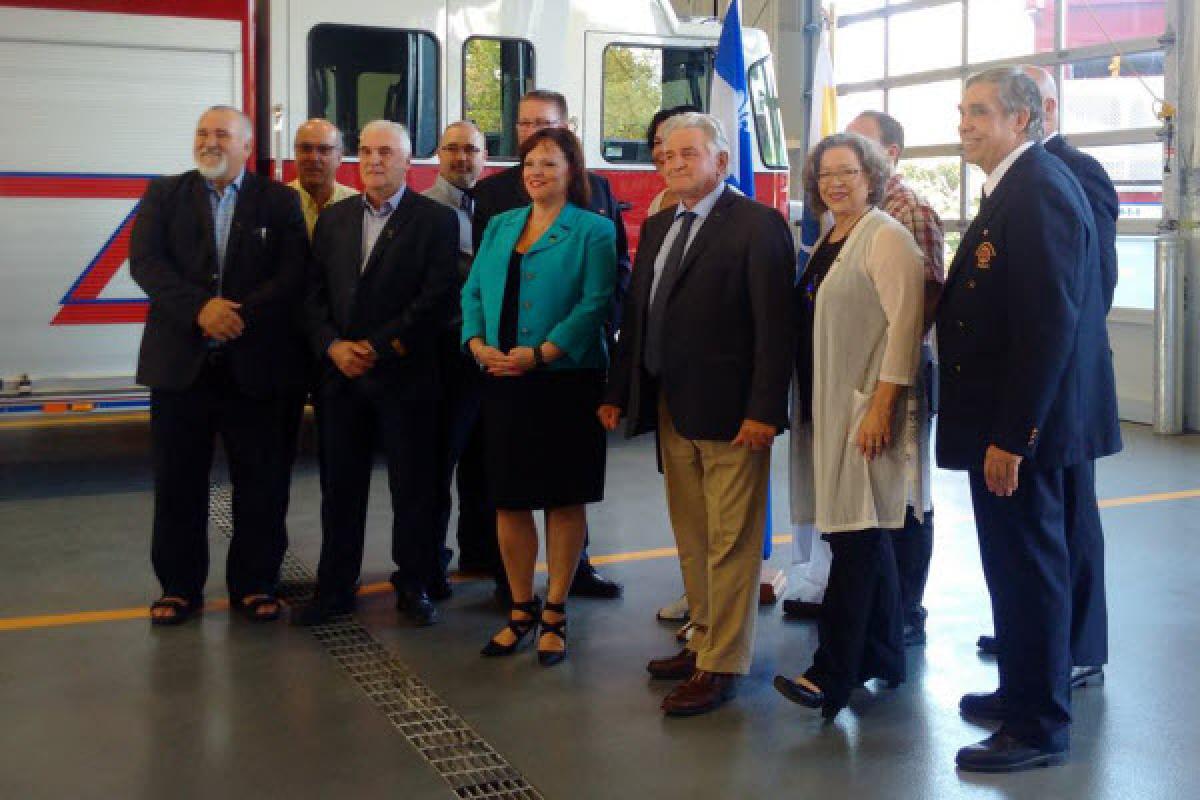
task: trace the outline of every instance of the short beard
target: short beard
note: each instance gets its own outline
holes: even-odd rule
[[[204,165],[198,156],[194,160],[195,166],[199,173],[205,178],[209,180],[215,180],[223,176],[227,171],[229,164],[228,158],[223,152],[216,164],[210,165]]]

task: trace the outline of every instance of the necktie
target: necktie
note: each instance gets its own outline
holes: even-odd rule
[[[473,196],[469,190],[463,190],[460,200],[460,209],[469,215],[473,214],[474,202]]]
[[[666,304],[681,267],[693,223],[698,216],[693,212],[686,211],[681,215],[682,223],[669,251],[650,306],[645,344],[644,359],[645,366],[650,373],[657,376],[661,372],[662,360],[662,343]]]

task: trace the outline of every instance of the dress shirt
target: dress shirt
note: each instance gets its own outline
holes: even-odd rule
[[[232,182],[228,184],[223,192],[219,191],[211,180],[205,180],[212,217],[218,265],[218,284],[217,295],[220,296],[223,288],[223,276],[226,250],[233,217],[245,172],[244,167]]]
[[[1035,143],[1032,141],[1026,141],[1017,147],[996,166],[987,176],[983,186],[983,193],[985,198],[991,194],[1014,162],[1030,147]]]
[[[909,229],[923,255],[926,281],[943,284],[945,280],[944,255],[944,230],[942,221],[930,205],[922,198],[896,172],[886,183],[881,209]]]
[[[652,305],[668,256],[680,229],[682,215],[689,210],[697,216],[692,224],[689,236],[683,253],[691,244],[721,195],[726,190],[726,184],[722,181],[713,191],[701,199],[691,208],[686,208],[682,202],[676,207],[674,220],[663,241],[654,263],[654,275],[649,298]]]
[[[304,189],[298,178],[286,185],[295,190],[299,195],[308,234],[311,240],[315,225],[321,211],[328,206],[359,193],[358,190],[335,181],[333,186],[333,190],[329,200],[325,206],[319,206],[316,201],[308,191]]]
[[[459,251],[469,255],[473,255],[472,221],[473,213],[473,198],[461,188],[456,186],[439,174],[436,180],[440,190],[453,202],[449,206],[455,209],[459,220]]]
[[[370,257],[378,238],[401,200],[406,188],[403,184],[400,189],[383,203],[377,211],[371,204],[366,193],[362,193],[362,201],[364,209],[362,228],[362,261],[360,265],[360,271],[364,269]]]

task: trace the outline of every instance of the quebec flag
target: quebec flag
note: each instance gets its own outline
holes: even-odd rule
[[[729,181],[748,197],[754,198],[754,167],[752,129],[739,0],[732,1],[725,15],[716,53],[710,100],[710,113],[720,120],[728,136],[730,149]]]
[[[836,97],[828,28],[823,28],[820,34],[819,44],[814,63],[808,137],[806,144],[810,152],[821,139],[837,131]],[[805,205],[802,221],[800,250],[798,260],[797,279],[801,275],[821,233],[821,223]]]

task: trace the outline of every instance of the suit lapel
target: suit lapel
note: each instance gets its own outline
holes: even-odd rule
[[[401,229],[412,215],[412,206],[416,203],[411,188],[406,188],[397,207],[392,213],[376,241],[367,261],[361,271],[361,276],[364,280],[370,275],[381,259],[384,252]],[[359,251],[361,256],[361,228]],[[365,207],[361,213],[367,214]]]
[[[548,249],[568,239],[573,228],[577,212],[576,207],[569,204],[564,206],[557,217],[547,230],[531,246],[525,255],[532,255]]]
[[[202,239],[201,245],[205,251],[207,260],[210,265],[210,270],[215,269],[217,263],[213,214],[208,194],[208,190],[205,179],[198,172],[194,172],[194,183],[192,194],[196,218],[200,220]]]
[[[237,196],[226,248],[225,271],[237,264],[235,254],[239,253],[245,237],[251,234],[255,227],[256,213],[261,186],[256,177],[246,172]]]
[[[669,294],[663,299],[669,299],[680,284],[691,267],[712,241],[716,240],[725,224],[724,218],[735,201],[736,194],[726,187],[705,219],[686,250],[678,271],[669,288]]]

